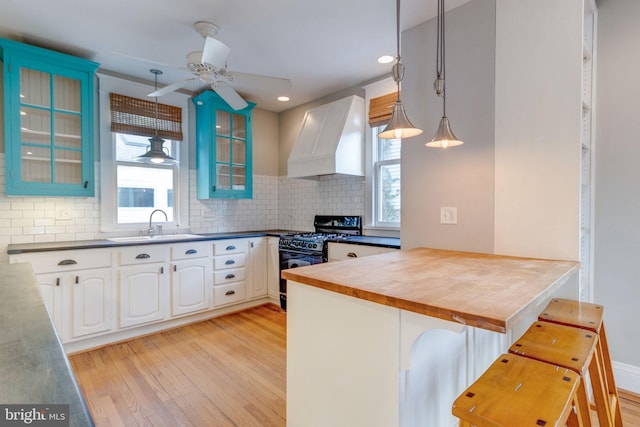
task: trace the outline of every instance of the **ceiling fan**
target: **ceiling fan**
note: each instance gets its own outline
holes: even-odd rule
[[[231,82],[236,82],[244,87],[249,86],[263,86],[279,90],[286,90],[292,85],[289,79],[264,76],[259,75],[228,71],[226,61],[231,49],[214,37],[219,29],[216,25],[205,21],[198,21],[193,25],[197,32],[205,39],[204,50],[191,52],[187,56],[187,68],[195,77],[174,83],[148,94],[149,97],[158,97],[182,88],[192,82],[200,80],[211,85],[212,89],[236,111],[245,108],[248,104],[236,91],[231,85]]]

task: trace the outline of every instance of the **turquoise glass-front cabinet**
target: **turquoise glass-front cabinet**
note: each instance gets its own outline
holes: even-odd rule
[[[237,198],[252,198],[252,111],[256,104],[251,103],[242,110],[234,110],[213,91],[206,91],[193,98],[196,109],[196,141],[197,199],[224,198],[230,199]]]
[[[0,39],[0,57],[3,63],[4,81],[5,145],[6,173],[6,195],[71,196],[94,196],[94,140],[93,136],[94,106],[94,76],[99,64],[90,61],[5,39]]]

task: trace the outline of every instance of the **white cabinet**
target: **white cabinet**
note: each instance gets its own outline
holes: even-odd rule
[[[114,310],[111,265],[111,250],[101,250],[87,251],[74,250],[19,254],[10,256],[10,262],[28,262],[32,265],[43,299],[62,342],[66,342],[91,335],[108,332],[113,329],[113,314]]]
[[[268,237],[267,277],[268,287],[268,296],[277,300],[279,300],[279,281],[280,277],[279,258],[279,237]]]
[[[168,318],[169,286],[168,268],[169,252],[168,245],[150,245],[146,246],[136,246],[119,249],[120,260],[119,277],[119,300],[120,306],[119,327],[129,327],[162,320]]]
[[[217,307],[244,301],[247,297],[245,275],[245,267],[248,248],[248,243],[247,239],[231,239],[216,241],[213,244],[213,267],[214,271],[213,302],[213,306]]]
[[[188,314],[211,308],[211,299],[213,278],[211,260],[211,250],[209,242],[190,242],[171,245],[171,315],[176,316]]]
[[[102,332],[109,332],[112,328],[112,315],[113,301],[112,272],[111,267],[78,271],[73,274],[72,292],[72,301],[71,338],[74,339]]]
[[[267,256],[268,248],[266,238],[261,237],[249,239],[248,244],[247,285],[249,294],[248,297],[253,298],[263,297],[267,296],[268,289],[267,270]]]
[[[338,243],[330,242],[328,248],[328,257],[330,262],[373,255],[398,250],[394,248],[375,246]]]

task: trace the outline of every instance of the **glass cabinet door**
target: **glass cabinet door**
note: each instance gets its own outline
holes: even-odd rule
[[[193,99],[196,106],[197,182],[197,195],[198,199],[217,198],[252,198],[251,145],[251,111],[256,104],[250,103],[245,109],[237,111],[228,106],[218,95],[211,91],[205,91]]]
[[[4,101],[6,176],[6,195],[75,196],[94,196],[93,119],[94,79],[98,64],[87,60],[6,39],[0,39],[0,54],[4,75]]]
[[[21,181],[26,182],[81,184],[83,179],[82,170],[81,93],[81,81],[24,67],[20,67],[20,117]]]

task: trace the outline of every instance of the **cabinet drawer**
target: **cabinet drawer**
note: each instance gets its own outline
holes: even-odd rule
[[[208,242],[189,242],[187,243],[172,244],[170,249],[171,255],[171,260],[177,260],[194,258],[207,257],[211,256],[210,243]]]
[[[246,260],[246,254],[242,253],[238,254],[232,254],[224,256],[217,256],[213,257],[213,269],[216,270],[232,268],[236,268],[245,266]]]
[[[224,305],[241,301],[245,299],[245,282],[236,282],[227,284],[214,286],[214,307]]]
[[[329,242],[329,251],[328,255],[330,260],[342,260],[379,254],[397,250],[393,248],[374,246],[337,243]]]
[[[98,250],[90,249],[79,251],[55,251],[40,253],[28,253],[11,256],[11,262],[31,262],[35,274],[51,272],[57,272],[105,267],[111,267],[111,250]]]
[[[245,268],[238,268],[234,269],[229,269],[221,271],[214,271],[214,284],[219,284],[238,281],[244,280],[245,276]]]
[[[213,255],[221,255],[235,253],[243,253],[247,251],[247,240],[230,239],[226,240],[215,241],[213,244]]]
[[[119,251],[119,261],[121,265],[129,265],[156,262],[166,262],[169,258],[169,249],[168,245],[146,245],[142,246],[123,247]]]

